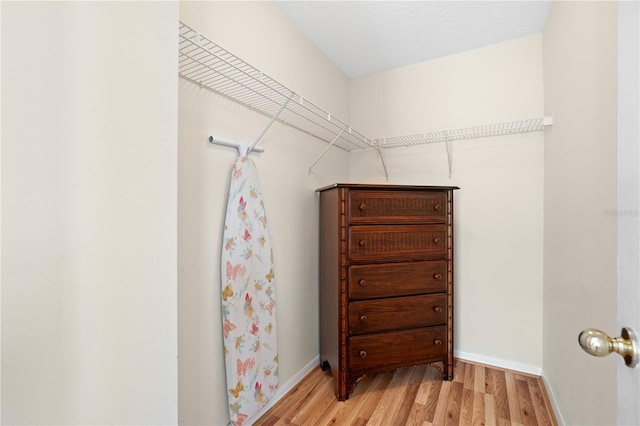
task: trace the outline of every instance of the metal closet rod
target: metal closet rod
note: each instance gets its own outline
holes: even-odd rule
[[[237,149],[240,152],[244,146],[249,147],[249,145],[244,145],[234,141],[230,141],[225,139],[215,138],[213,136],[209,136],[209,142],[218,145],[230,147]],[[247,153],[252,151],[260,153],[264,152],[264,147],[254,147],[249,151]]]

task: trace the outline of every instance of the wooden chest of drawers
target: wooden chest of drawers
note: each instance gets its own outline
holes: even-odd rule
[[[347,399],[353,388],[367,374],[419,364],[443,362],[443,379],[451,380],[453,376],[453,192],[457,187],[336,184],[319,190],[320,200],[320,361],[323,368],[330,368],[335,382],[336,394],[339,400]]]

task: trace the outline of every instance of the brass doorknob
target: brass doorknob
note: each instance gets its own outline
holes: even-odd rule
[[[619,353],[624,359],[626,365],[632,368],[638,364],[639,359],[637,338],[633,330],[627,327],[623,327],[621,333],[621,337],[612,338],[602,331],[595,329],[586,329],[581,332],[578,338],[579,343],[583,350],[591,355],[601,357],[606,356],[613,352]]]

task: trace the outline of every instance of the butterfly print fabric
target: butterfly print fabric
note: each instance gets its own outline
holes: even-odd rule
[[[232,424],[239,426],[252,421],[252,417],[274,397],[278,386],[278,364],[276,330],[275,288],[272,249],[255,165],[245,154],[236,160],[232,172],[223,237],[221,291],[224,347],[230,418]]]

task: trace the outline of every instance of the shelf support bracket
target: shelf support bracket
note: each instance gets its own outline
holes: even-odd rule
[[[376,149],[379,155],[383,168],[387,183],[389,181],[389,177],[384,158],[383,153],[383,148],[381,145],[377,145],[377,147]]]
[[[447,136],[445,143],[446,150],[448,162],[448,167],[449,174],[448,176],[450,180],[452,177],[452,163],[453,159],[452,144],[453,141]]]
[[[345,131],[343,128],[330,143],[311,165],[308,170],[308,174],[310,175],[313,167],[317,164],[317,163],[327,152],[335,143]]]
[[[257,144],[272,125],[278,118],[289,102],[293,98],[293,93],[284,103],[280,108],[278,112],[273,116],[270,122],[257,137],[251,146],[233,141],[217,138],[212,137],[214,136],[209,136],[209,142],[214,144],[236,148],[241,156],[246,155],[252,152],[256,152],[260,153],[264,152],[264,147],[256,147]]]
[[[289,97],[283,104],[275,115],[274,115],[269,123],[258,136],[250,147],[249,152],[253,151],[256,146],[261,139],[264,135],[278,118],[284,109],[285,109],[289,102],[292,98],[294,94],[292,93]]]

